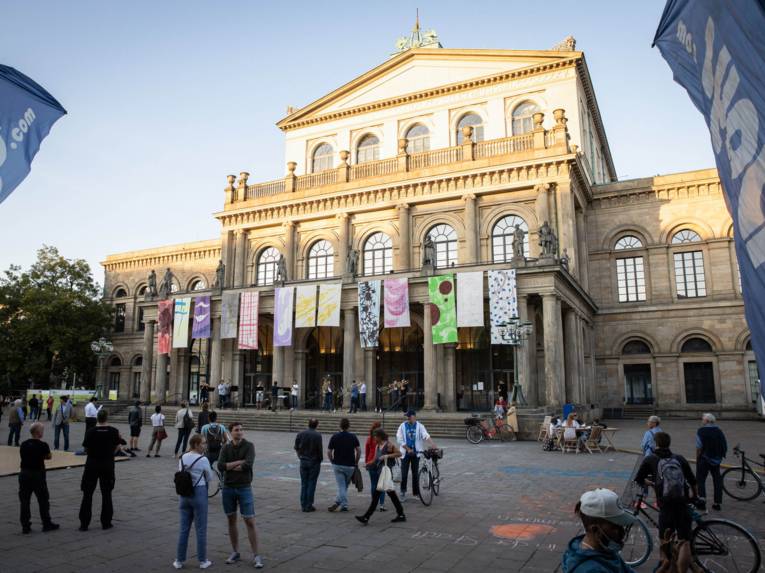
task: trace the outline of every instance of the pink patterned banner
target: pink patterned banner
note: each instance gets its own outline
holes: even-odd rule
[[[410,327],[410,318],[408,288],[408,278],[384,279],[384,328]]]
[[[239,349],[258,349],[258,322],[259,300],[259,292],[241,292],[238,344]]]
[[[158,354],[169,354],[171,350],[171,332],[173,317],[173,300],[165,300],[158,303],[158,322],[159,326],[158,337]]]
[[[285,287],[283,288],[276,288],[274,294],[275,316],[274,325],[273,346],[292,346],[292,340],[293,320],[294,298],[294,287]]]

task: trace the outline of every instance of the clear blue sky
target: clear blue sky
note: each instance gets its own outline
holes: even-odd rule
[[[0,270],[14,263],[28,266],[43,243],[57,246],[66,257],[88,259],[99,282],[104,280],[99,262],[109,253],[218,237],[219,227],[210,214],[222,209],[226,174],[249,170],[252,182],[280,178],[285,172],[281,132],[273,124],[284,116],[286,105],[302,106],[384,61],[393,50],[395,38],[410,31],[418,5],[423,28],[434,28],[447,48],[547,49],[571,33],[586,55],[619,177],[632,178],[714,166],[706,125],[651,44],[665,2],[658,0],[635,2],[458,1],[304,2],[154,0],[109,1],[1,0],[0,63],[13,66],[45,86],[70,112],[55,125],[33,164],[32,173],[0,207]]]

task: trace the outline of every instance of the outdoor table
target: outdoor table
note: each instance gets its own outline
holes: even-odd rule
[[[615,451],[617,450],[612,440],[616,432],[619,431],[619,428],[611,427],[603,428],[601,431],[607,443],[608,444],[604,446],[603,451],[608,451],[609,448]]]

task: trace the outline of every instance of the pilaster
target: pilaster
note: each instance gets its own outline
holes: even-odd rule
[[[544,345],[544,362],[546,386],[546,405],[557,407],[562,406],[565,395],[565,385],[563,360],[560,354],[563,346],[560,310],[560,302],[556,294],[544,294],[543,299]]]
[[[402,271],[411,268],[410,256],[411,248],[410,225],[410,206],[404,203],[397,206],[398,213],[399,239],[398,260],[396,271]]]
[[[466,259],[465,263],[476,263],[479,261],[478,248],[478,238],[476,208],[476,198],[475,194],[469,193],[462,197],[465,204],[464,210],[466,250]]]
[[[343,375],[342,382],[344,388],[350,388],[352,383],[356,376],[355,371],[354,350],[358,343],[356,312],[355,308],[343,309]],[[371,382],[367,381],[368,395],[372,386]]]
[[[143,341],[143,343],[140,400],[146,403],[150,402],[150,395],[153,360],[155,320],[146,320]]]
[[[376,374],[377,348],[364,349],[364,379],[367,385],[367,397],[369,400],[370,392],[370,388],[376,388]],[[374,407],[375,400],[372,398],[372,403],[367,405],[369,407]]]
[[[247,257],[247,232],[241,229],[237,229],[235,232],[235,258],[234,281],[234,287],[244,287],[245,272]]]
[[[456,353],[456,344],[450,343],[444,345],[444,373],[443,377],[444,383],[444,387],[442,395],[442,407],[445,411],[450,412],[456,411],[456,402],[455,389],[456,379],[455,375]]]
[[[221,340],[220,335],[220,317],[215,316],[211,316],[211,349],[209,373],[208,383],[212,386],[217,387],[221,379],[222,365]]]
[[[431,314],[430,303],[423,303],[423,330],[424,338],[423,351],[424,355],[423,359],[424,369],[424,403],[423,410],[430,411],[434,411],[436,406],[436,377],[434,355],[434,347],[432,341],[432,318]]]
[[[167,377],[167,367],[169,359],[168,354],[158,354],[157,358],[156,375],[156,402],[163,405],[167,399],[167,386],[168,382]]]
[[[564,321],[565,337],[564,341],[565,367],[566,393],[565,399],[567,402],[582,403],[582,397],[580,393],[579,380],[578,344],[577,337],[577,317],[574,309],[567,309],[564,313]]]
[[[529,347],[535,346],[535,338],[536,334],[533,329],[527,340],[526,338],[515,354],[519,364],[513,366],[518,370],[518,381],[523,391],[523,395],[526,399],[529,405],[534,405],[537,399],[536,385],[532,378],[530,368],[530,358]],[[520,319],[523,322],[530,321],[527,295],[522,294],[518,296],[518,304]]]
[[[288,280],[294,280],[297,278],[295,271],[295,242],[294,238],[295,232],[295,224],[289,220],[283,224],[285,239],[285,251],[283,254],[285,258]]]

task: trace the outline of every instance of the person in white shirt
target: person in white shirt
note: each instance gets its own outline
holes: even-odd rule
[[[406,413],[407,420],[400,425],[397,431],[396,439],[399,444],[402,455],[401,468],[401,500],[405,501],[409,467],[412,467],[412,494],[415,496],[419,494],[419,459],[418,455],[424,451],[424,443],[428,442],[431,448],[437,448],[423,424],[416,420],[416,412],[410,408]]]
[[[191,482],[195,488],[193,497],[179,496],[180,527],[175,560],[172,565],[176,569],[181,569],[187,557],[188,540],[192,522],[195,524],[196,536],[196,549],[200,569],[208,569],[213,563],[207,559],[206,547],[208,504],[208,481],[212,473],[209,461],[204,454],[206,444],[204,438],[196,433],[190,440],[189,451],[181,456],[178,466],[178,471],[187,471],[191,476]]]
[[[181,407],[176,413],[175,429],[177,429],[178,435],[174,452],[176,457],[180,457],[178,453],[180,449],[181,456],[186,449],[189,437],[194,426],[194,422],[193,413],[190,409],[185,401],[181,402]]]
[[[563,424],[564,431],[563,440],[578,440],[578,447],[583,447],[584,442],[586,439],[586,435],[582,432],[579,436],[576,430],[583,426],[580,422],[576,420],[577,415],[575,412],[571,412]]]
[[[359,388],[360,397],[360,405],[362,412],[366,412],[367,410],[366,395],[367,397],[367,388],[366,384],[363,380]]]
[[[291,410],[297,409],[298,405],[299,386],[296,381],[293,380],[293,383],[291,389]]]
[[[224,381],[222,381],[217,385],[218,401],[218,408],[220,409],[224,408],[225,403],[226,399],[226,386]]]
[[[155,408],[155,414],[151,415],[152,431],[152,437],[146,457],[150,457],[154,446],[156,443],[156,449],[154,457],[160,457],[158,453],[162,442],[167,436],[166,431],[164,427],[165,417],[161,412],[161,406],[157,405]]]
[[[97,425],[97,415],[102,406],[97,406],[97,399],[94,395],[85,407],[84,411],[85,415],[86,431],[93,427]]]

